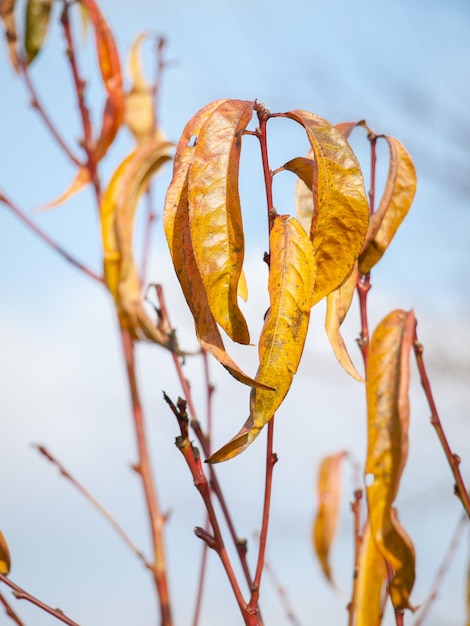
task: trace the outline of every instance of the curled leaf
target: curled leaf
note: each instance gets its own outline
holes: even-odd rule
[[[65,191],[56,199],[36,209],[40,212],[46,211],[57,207],[67,201],[90,183],[90,175],[88,167],[82,165],[78,170],[78,171],[73,180]]]
[[[359,260],[359,270],[362,275],[369,273],[372,267],[380,260],[393,238],[397,230],[407,214],[415,195],[417,182],[416,173],[413,162],[409,154],[400,142],[392,137],[384,136],[389,146],[390,152],[390,161],[388,175],[384,192],[377,210],[371,218],[368,231]]]
[[[358,372],[352,361],[340,331],[340,328],[350,307],[354,295],[358,273],[357,263],[356,261],[350,274],[341,285],[327,296],[327,303],[325,325],[326,332],[335,355],[338,361],[347,373],[360,382],[364,382],[363,378]]]
[[[387,572],[385,562],[383,556],[377,548],[370,531],[370,524],[367,523],[363,532],[360,551],[353,609],[355,616],[355,626],[380,626],[382,622],[384,609],[384,587],[387,580]]]
[[[176,273],[185,298],[193,316],[197,338],[201,346],[216,358],[237,380],[248,385],[261,385],[243,372],[226,351],[222,338],[209,306],[201,275],[195,259],[189,223],[188,186],[188,176],[194,152],[194,144],[206,119],[223,101],[214,101],[199,111],[187,124],[178,143],[175,155],[173,177],[166,195],[163,221],[165,233]]]
[[[146,81],[142,68],[140,56],[140,47],[142,43],[149,35],[146,33],[141,33],[134,39],[129,53],[128,62],[128,73],[132,81],[132,85],[125,97],[125,112],[124,121],[138,144],[144,143],[155,137],[156,131],[156,125],[152,87]]]
[[[26,20],[24,38],[24,45],[27,57],[28,63],[31,64],[41,50],[48,30],[49,25],[51,8],[53,0],[28,0],[26,8]]]
[[[9,549],[3,533],[0,530],[0,574],[6,575],[9,573],[11,565],[11,561]]]
[[[5,35],[7,43],[10,63],[17,74],[20,70],[20,64],[17,46],[17,34],[15,18],[15,8],[16,0],[0,0],[0,16],[5,28]]]
[[[369,208],[361,170],[353,151],[341,132],[324,119],[307,111],[295,110],[284,114],[304,127],[311,145],[313,160],[311,171],[306,166],[306,160],[295,159],[284,167],[295,172],[312,191],[314,208],[310,228],[310,237],[313,243],[317,267],[315,287],[314,304],[336,289],[349,274],[361,250],[367,231],[369,220]]]
[[[254,101],[226,100],[214,109],[201,128],[195,146],[189,174],[188,196],[189,202],[189,220],[194,253],[212,314],[217,322],[233,341],[247,345],[250,340],[247,324],[238,304],[237,295],[244,254],[244,238],[238,184],[239,164],[243,134],[252,117]]]
[[[242,452],[257,437],[261,430],[272,418],[286,396],[299,365],[307,333],[312,302],[315,276],[315,261],[311,242],[298,221],[294,218],[290,219],[286,216],[277,216],[270,235],[270,269],[268,283],[270,305],[261,334],[259,344],[259,357],[260,363],[256,379],[269,386],[274,390],[252,388],[250,398],[250,416],[238,434],[218,451],[210,457],[209,462],[218,462],[230,459]]]
[[[409,384],[409,356],[416,324],[413,312],[397,310],[391,313],[379,324],[371,340],[367,370],[366,389],[368,412],[368,442],[365,472],[368,478],[367,495],[371,531],[376,547],[393,570],[394,577],[390,584],[390,594],[393,605],[399,609],[411,608],[409,597],[415,580],[415,551],[411,540],[400,523],[392,506],[398,492],[400,480],[407,456],[408,448],[409,404],[408,392]]]
[[[323,572],[329,582],[334,585],[329,559],[331,549],[336,533],[339,519],[341,488],[340,473],[342,460],[346,457],[347,453],[343,451],[333,455],[325,457],[320,464],[317,483],[318,503],[318,511],[314,522],[312,535],[314,547]]]

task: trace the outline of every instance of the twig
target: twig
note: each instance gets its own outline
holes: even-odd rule
[[[458,523],[454,531],[451,542],[447,550],[443,561],[436,573],[430,592],[420,611],[419,615],[413,626],[421,626],[426,618],[433,603],[437,598],[439,589],[446,574],[457,551],[458,546],[461,540],[468,521],[467,515],[463,514]]]
[[[121,327],[121,337],[132,403],[132,411],[138,451],[138,462],[134,467],[135,471],[140,475],[144,491],[148,515],[151,527],[151,535],[153,547],[153,555],[154,561],[151,567],[160,604],[161,626],[171,626],[172,622],[163,535],[165,516],[160,512],[147,444],[143,412],[138,389],[135,371],[134,348],[132,339],[128,331]]]
[[[363,358],[365,375],[367,377],[367,369],[369,346],[370,337],[369,336],[368,322],[367,301],[368,294],[371,288],[370,278],[370,274],[362,276],[358,275],[356,286],[359,300],[361,327],[359,338],[356,340],[360,349]]]
[[[453,453],[448,442],[442,426],[432,393],[430,384],[425,367],[423,357],[424,347],[418,340],[417,334],[415,328],[414,343],[414,348],[415,356],[422,384],[431,412],[431,416],[430,420],[436,432],[450,466],[453,475],[455,479],[455,485],[454,490],[455,494],[460,500],[469,518],[470,518],[470,498],[461,474],[459,465],[461,460],[457,454]]]
[[[351,509],[353,513],[354,523],[354,562],[353,583],[351,599],[348,608],[349,617],[348,618],[348,626],[353,626],[356,607],[357,585],[359,570],[360,555],[362,543],[361,520],[361,504],[363,496],[363,491],[360,487],[354,490],[354,499],[351,503]]]
[[[45,458],[56,466],[63,477],[70,481],[71,483],[85,498],[109,523],[127,546],[142,562],[146,568],[152,571],[152,565],[146,559],[141,550],[138,549],[123,529],[113,517],[70,473],[44,446],[35,444],[34,446]]]
[[[31,100],[31,105],[38,113],[52,136],[67,156],[76,166],[81,167],[82,164],[67,145],[50,118],[41,102],[40,101],[33,83],[30,76],[28,66],[24,59],[20,59],[20,66],[22,75]]]
[[[4,606],[7,616],[19,626],[25,626],[24,623],[19,617],[8,602],[4,596],[0,592],[0,603]]]
[[[0,191],[0,201],[6,206],[31,230],[51,248],[68,262],[74,266],[96,282],[103,283],[103,278],[77,260],[60,245],[55,241],[40,228],[18,207]]]
[[[13,591],[13,595],[19,600],[25,600],[33,604],[69,626],[80,626],[75,622],[73,621],[64,614],[61,609],[54,609],[47,605],[24,590],[4,575],[0,573],[0,582],[2,582],[9,586]]]

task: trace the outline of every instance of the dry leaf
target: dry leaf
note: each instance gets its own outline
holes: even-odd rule
[[[38,208],[37,211],[40,212],[46,211],[57,207],[67,201],[76,194],[86,187],[90,182],[90,176],[88,167],[83,166],[78,169],[78,171],[70,185],[67,188],[58,198]]]
[[[336,533],[339,519],[341,490],[341,478],[340,473],[342,460],[348,455],[343,451],[333,455],[325,457],[320,464],[317,483],[318,503],[318,511],[314,523],[312,536],[313,544],[323,572],[329,582],[334,585],[329,559],[331,549]]]
[[[9,549],[5,538],[2,532],[0,530],[0,574],[6,575],[9,573],[11,565],[11,561]]]
[[[307,185],[312,189],[314,210],[310,230],[317,266],[315,287],[314,304],[333,291],[343,282],[350,272],[361,250],[367,231],[369,220],[369,208],[361,170],[358,162],[351,148],[341,133],[324,119],[306,111],[289,111],[286,116],[304,126],[311,145],[313,158],[312,185],[309,178]],[[307,167],[305,161],[293,160],[287,165],[306,182]]]
[[[51,8],[53,0],[28,0],[26,10],[26,20],[24,38],[24,47],[26,52],[28,63],[31,64],[42,48],[49,26]]]
[[[233,341],[247,345],[250,340],[247,324],[238,304],[237,295],[244,254],[244,238],[238,184],[238,178],[242,136],[252,116],[254,101],[226,100],[213,110],[200,129],[194,149],[189,175],[189,220],[194,254],[207,296],[210,309],[216,321]]]
[[[250,397],[250,416],[238,434],[218,451],[210,457],[209,462],[218,462],[230,459],[242,452],[258,435],[261,430],[272,417],[286,396],[298,367],[302,354],[307,333],[313,294],[315,275],[315,261],[311,242],[298,221],[294,218],[290,219],[286,216],[279,216],[275,218],[270,237],[270,269],[268,283],[270,305],[261,334],[259,344],[259,354],[260,364],[256,378],[276,391],[253,388]]]
[[[416,321],[413,312],[397,310],[389,314],[379,325],[373,335],[370,346],[366,380],[366,389],[368,413],[368,445],[365,471],[367,480],[367,498],[372,536],[379,551],[395,573],[390,586],[390,594],[393,605],[399,609],[411,608],[409,597],[415,580],[415,551],[411,540],[400,523],[392,506],[398,492],[401,475],[406,461],[408,448],[409,406],[408,390],[409,386],[409,355],[413,339]]]
[[[5,35],[7,43],[10,63],[17,74],[20,70],[20,64],[17,47],[17,33],[15,19],[15,8],[16,0],[0,0],[0,16],[5,28]]]
[[[416,174],[413,162],[409,154],[400,142],[392,137],[384,136],[390,148],[390,165],[385,189],[378,208],[371,218],[368,233],[359,260],[359,270],[362,275],[369,273],[371,269],[380,259],[392,240],[398,228],[406,216],[414,198],[417,183]]]

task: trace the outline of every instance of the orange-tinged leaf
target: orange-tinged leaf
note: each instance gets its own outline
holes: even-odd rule
[[[20,63],[18,55],[17,42],[17,33],[15,19],[15,8],[16,0],[0,0],[0,17],[4,25],[5,31],[5,35],[7,43],[10,62],[16,73],[18,73],[20,69]]]
[[[73,196],[81,191],[85,187],[87,186],[90,181],[89,169],[85,166],[81,166],[78,171],[73,180],[66,190],[56,199],[38,208],[37,211],[41,212],[55,208],[67,201]]]
[[[315,261],[311,242],[298,221],[294,218],[290,219],[286,216],[277,216],[270,235],[270,269],[268,283],[270,305],[261,334],[259,344],[259,354],[260,364],[256,378],[275,390],[252,388],[250,398],[250,416],[238,434],[224,446],[210,457],[209,462],[218,462],[227,460],[242,452],[258,435],[261,430],[272,417],[286,396],[298,367],[301,358],[308,329],[315,277]]]
[[[339,518],[341,490],[341,478],[340,474],[341,464],[347,453],[343,451],[333,455],[325,457],[320,464],[317,483],[318,503],[318,511],[314,522],[312,535],[314,547],[323,572],[329,582],[334,585],[330,564],[330,551],[336,534]]]
[[[166,236],[175,270],[185,298],[193,316],[198,340],[202,347],[219,361],[237,380],[248,385],[261,385],[241,370],[226,351],[218,327],[210,310],[202,280],[194,255],[189,224],[188,189],[188,174],[194,151],[194,139],[198,137],[205,120],[222,101],[215,101],[200,110],[187,124],[177,145],[174,161],[173,177],[166,195],[163,222]]]
[[[387,570],[383,556],[377,548],[370,532],[370,524],[367,523],[363,532],[359,558],[357,577],[356,581],[354,602],[355,626],[380,626],[382,622],[384,606],[384,587],[387,580]]]
[[[237,295],[244,254],[244,238],[238,184],[239,164],[243,134],[252,117],[254,101],[226,100],[219,105],[206,120],[198,135],[189,172],[189,185],[188,189],[190,230],[194,253],[212,314],[217,322],[233,341],[247,345],[250,340],[247,324],[238,304]]]
[[[335,355],[338,361],[347,373],[360,382],[364,382],[363,378],[357,371],[356,367],[352,361],[340,331],[340,328],[350,307],[355,291],[358,272],[357,262],[356,261],[350,274],[341,285],[327,296],[327,301],[325,325],[326,332]]]
[[[400,142],[392,137],[384,136],[390,148],[390,162],[388,175],[384,192],[377,210],[371,218],[368,233],[359,260],[359,270],[363,275],[369,273],[371,269],[380,259],[389,245],[400,225],[406,216],[414,198],[417,183],[416,174],[413,162],[409,154]]]
[[[125,114],[124,121],[138,144],[144,143],[155,137],[156,131],[154,104],[152,88],[147,82],[144,75],[141,63],[140,54],[140,47],[142,43],[149,35],[146,33],[141,33],[134,39],[129,53],[128,62],[128,73],[132,82],[131,88],[125,97]]]
[[[248,288],[246,278],[246,276],[243,270],[242,270],[239,281],[238,286],[237,292],[238,296],[242,298],[246,303],[248,299]]]
[[[365,472],[368,478],[367,497],[372,536],[379,551],[393,570],[394,577],[390,585],[390,596],[395,607],[400,609],[411,608],[409,597],[415,580],[415,554],[412,542],[398,519],[392,506],[398,492],[401,475],[406,461],[408,448],[409,406],[408,390],[409,386],[409,354],[413,340],[416,321],[413,312],[398,310],[391,312],[379,325],[372,336],[367,366],[366,389],[368,412],[368,442]]]
[[[112,32],[94,0],[80,0],[87,10],[94,27],[99,66],[104,86],[107,92],[107,99],[104,111],[101,131],[94,152],[95,162],[99,161],[106,153],[113,141],[123,121],[124,115],[124,98],[122,77],[119,56]]]
[[[28,0],[26,10],[26,20],[24,38],[24,45],[29,65],[36,57],[42,47],[48,30],[50,18],[50,13],[52,4],[52,0]]]
[[[296,110],[288,112],[286,116],[296,121],[304,127],[311,145],[314,162],[312,173],[313,213],[310,230],[317,266],[317,272],[315,285],[314,304],[336,289],[349,274],[362,248],[369,222],[369,208],[361,170],[353,151],[341,132],[324,119],[306,111]],[[297,161],[295,172],[299,175],[305,171]]]
[[[357,122],[345,122],[336,124],[335,127],[346,139],[348,139],[352,132],[356,127],[364,124],[364,120]]]
[[[6,575],[9,573],[11,565],[11,560],[8,546],[4,536],[0,530],[0,574]]]

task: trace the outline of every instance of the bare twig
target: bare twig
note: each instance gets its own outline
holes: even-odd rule
[[[19,626],[25,626],[24,622],[22,621],[13,609],[4,596],[0,592],[0,603],[3,604],[6,613],[9,618]]]
[[[360,487],[354,490],[354,499],[351,503],[351,509],[353,513],[354,521],[354,562],[353,583],[351,600],[348,606],[348,611],[349,615],[348,620],[348,626],[353,626],[356,607],[357,585],[359,571],[360,553],[362,544],[361,519],[361,506],[363,495],[363,491]]]
[[[0,574],[0,581],[9,586],[13,591],[13,595],[20,600],[25,600],[33,604],[69,626],[80,626],[69,618],[58,608],[54,609],[44,603],[27,592],[16,584],[9,578],[2,574]]]

